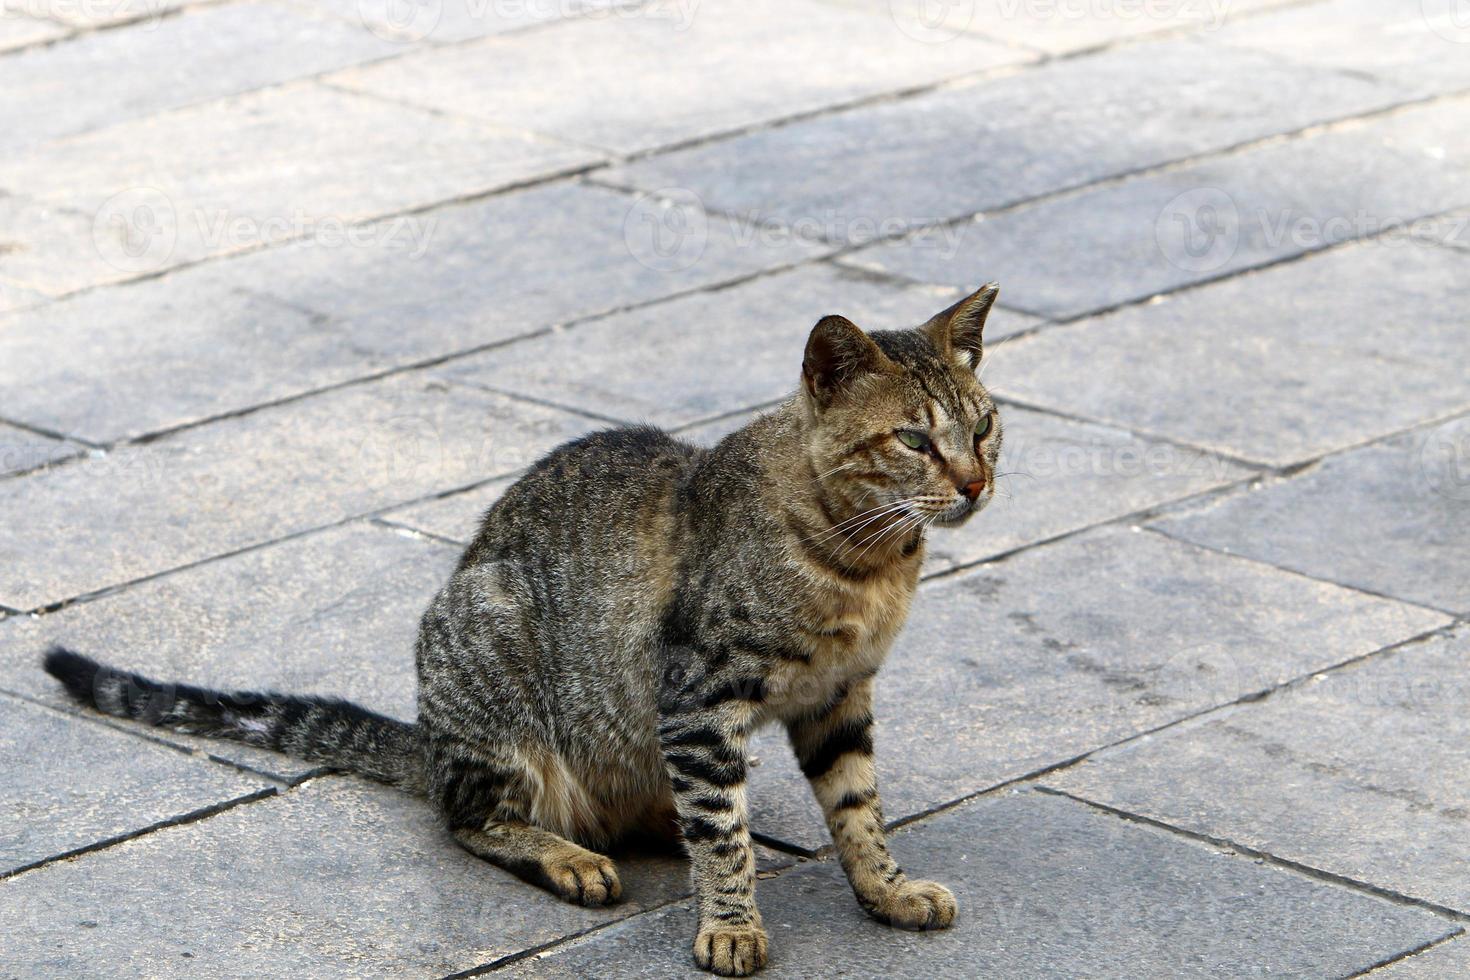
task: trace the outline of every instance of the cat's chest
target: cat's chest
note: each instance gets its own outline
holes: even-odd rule
[[[798,611],[800,630],[789,640],[801,655],[783,662],[766,684],[776,712],[785,716],[802,713],[829,700],[839,686],[879,669],[906,620],[917,576],[904,573],[868,582],[843,585],[810,593]]]

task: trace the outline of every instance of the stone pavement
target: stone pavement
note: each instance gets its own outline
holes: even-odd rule
[[[895,846],[907,868],[953,885],[963,913],[951,933],[899,934],[866,919],[849,896],[804,783],[776,733],[759,742],[752,795],[774,976],[1101,977],[1470,977],[1470,145],[1470,7],[1447,0],[3,0],[0,33],[0,911],[0,976],[665,976],[690,974],[687,870],[671,857],[626,856],[624,903],[596,911],[561,904],[457,849],[419,801],[265,752],[78,714],[36,666],[51,639],[163,677],[347,696],[409,718],[415,621],[489,502],[540,452],[608,422],[651,421],[708,443],[789,391],[809,324],[833,311],[874,327],[913,324],[985,278],[1004,284],[985,369],[1008,423],[1006,497],[963,531],[933,536],[926,581],[880,688],[878,749]]]

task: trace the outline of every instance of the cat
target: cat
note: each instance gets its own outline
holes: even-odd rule
[[[948,928],[958,912],[954,896],[939,883],[909,879],[888,852],[873,760],[873,681],[905,619],[918,580],[927,527],[960,524],[991,501],[1003,431],[993,402],[977,376],[985,321],[999,293],[993,282],[914,329],[866,333],[845,317],[825,316],[809,331],[798,390],[787,402],[704,450],[651,427],[612,428],[563,445],[540,460],[490,508],[453,574],[422,617],[417,645],[419,720],[409,725],[340,700],[167,686],[54,647],[43,664],[75,698],[110,714],[261,746],[364,775],[428,798],[464,848],[568,901],[597,906],[620,899],[619,873],[601,850],[632,835],[660,835],[681,841],[691,860],[699,919],[692,952],[697,966],[727,976],[747,976],[765,965],[769,947],[755,899],[756,872],[745,790],[748,738],[763,722],[781,722],[828,823],[837,855],[861,906],[878,920],[907,929]]]

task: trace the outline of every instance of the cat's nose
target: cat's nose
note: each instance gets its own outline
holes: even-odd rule
[[[958,489],[973,503],[983,491],[985,487],[985,480],[976,480],[965,484]]]

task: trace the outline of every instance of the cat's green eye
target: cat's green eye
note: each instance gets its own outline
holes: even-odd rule
[[[974,431],[974,436],[977,441],[985,438],[991,432],[993,415],[986,414],[977,424]]]
[[[930,446],[930,439],[922,433],[912,430],[897,430],[894,435],[907,447],[916,451],[927,451]]]

